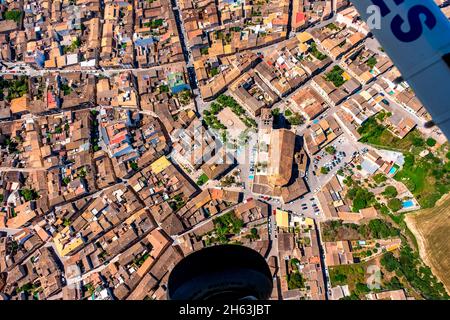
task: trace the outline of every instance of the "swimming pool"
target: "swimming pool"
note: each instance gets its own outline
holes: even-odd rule
[[[414,202],[411,200],[406,200],[408,201],[404,201],[403,204],[403,208],[409,208],[415,206]]]
[[[396,167],[392,167],[389,171],[389,174],[396,174],[394,173],[398,170],[397,169]]]

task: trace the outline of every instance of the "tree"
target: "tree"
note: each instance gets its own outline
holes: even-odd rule
[[[332,146],[327,146],[325,149],[326,152],[330,154],[335,154],[336,152],[336,148]]]
[[[188,105],[190,103],[192,95],[191,96],[191,91],[186,89],[177,94],[179,102],[183,105]]]
[[[310,45],[310,50],[312,55],[319,60],[321,60],[321,61],[327,58],[328,57],[317,49],[317,44],[314,42],[313,41]]]
[[[164,21],[164,19],[155,19],[145,23],[144,24],[145,27],[149,27],[153,29],[159,28],[159,27],[163,25]]]
[[[370,232],[371,237],[377,239],[381,239],[391,237],[395,237],[399,236],[400,233],[399,229],[396,228],[387,222],[381,219],[375,219],[370,221],[368,225]],[[380,247],[379,245],[378,248]]]
[[[218,68],[216,67],[212,68],[211,68],[210,72],[212,77],[218,74],[219,72]]]
[[[359,187],[355,187],[350,189],[347,193],[347,197],[351,200],[353,201],[352,208],[353,208],[353,212],[359,212],[359,210],[366,208],[374,204],[376,201],[374,194],[368,191],[367,189]]]
[[[397,198],[393,198],[388,201],[388,206],[391,210],[395,212],[400,210],[402,207],[402,202]]]
[[[250,233],[251,234],[247,235],[247,238],[255,240],[259,239],[259,237],[258,230],[256,228],[252,228],[250,229]]]
[[[366,284],[361,283],[357,283],[355,287],[355,291],[358,293],[362,294],[369,293],[370,291],[370,290]]]
[[[426,144],[430,147],[434,147],[436,144],[437,143],[435,139],[431,138],[429,138],[426,140]]]
[[[209,180],[208,176],[204,173],[202,173],[199,177],[196,183],[197,183],[198,186],[202,186],[203,185]]]
[[[10,11],[6,11],[4,14],[4,19],[7,20],[12,20],[16,22],[19,22],[22,15],[22,12],[19,10],[12,10]]]
[[[86,167],[84,167],[78,170],[78,176],[82,178],[85,178],[87,175]]]
[[[389,198],[395,198],[398,194],[398,193],[397,189],[393,186],[387,186],[383,192],[382,194],[386,197]]]
[[[386,268],[386,269],[388,272],[392,272],[400,268],[400,264],[397,258],[396,259],[392,252],[386,252],[381,259],[381,265]]]
[[[68,186],[71,180],[70,177],[66,176],[65,178],[64,176],[63,183],[63,184],[67,186],[67,184]]]
[[[169,91],[169,86],[167,85],[163,85],[165,84],[161,85],[159,87],[158,86],[159,92],[164,93],[170,92]]]
[[[329,171],[330,170],[326,167],[321,167],[320,171],[322,175],[323,174],[327,174]]]
[[[132,170],[136,171],[138,170],[138,166],[136,162],[132,161],[131,163],[130,161],[130,166]]]
[[[207,55],[209,51],[208,47],[204,47],[200,49],[201,56],[202,55]]]
[[[326,27],[330,29],[330,30],[337,31],[341,29],[333,23],[331,23],[326,26]]]
[[[301,264],[300,263],[300,261],[296,258],[292,258],[290,261],[290,263],[291,267],[297,269],[297,265]]]
[[[412,144],[417,147],[423,147],[425,143],[425,142],[422,138],[418,137],[414,137],[412,140]]]
[[[353,202],[353,210],[354,212],[358,212],[358,211],[367,207],[367,203],[365,199],[361,197],[357,197],[359,198],[355,198]]]
[[[404,167],[411,167],[413,166],[415,162],[415,158],[413,154],[411,153],[406,153],[404,160]]]
[[[67,84],[66,83],[62,83],[60,87],[60,88],[63,92],[64,96],[68,95],[73,91],[71,87]]]
[[[337,273],[332,276],[332,282],[335,283],[345,283],[347,279],[347,276],[345,274],[341,273]]]
[[[223,108],[222,104],[219,104],[215,102],[212,102],[210,106],[210,112],[214,115],[218,114]]]
[[[384,174],[380,173],[378,174],[377,174],[373,176],[373,180],[378,184],[386,181],[387,179],[387,178]]]
[[[38,198],[38,194],[35,190],[31,189],[21,189],[20,192],[21,196],[23,196],[26,202],[27,201],[36,200]]]
[[[304,285],[304,280],[301,274],[297,272],[294,272],[289,275],[288,276],[288,287],[290,290],[294,289],[303,288],[305,284]]]
[[[284,114],[286,117],[290,117],[292,115],[292,111],[290,109],[286,109],[284,113]]]
[[[278,116],[280,113],[280,109],[278,108],[273,108],[271,112],[273,116]],[[450,152],[449,153],[450,155]]]
[[[303,118],[299,113],[294,113],[290,118],[289,116],[288,120],[291,125],[299,125],[303,123]]]
[[[336,86],[334,87],[339,87],[343,85],[346,81],[342,75],[344,72],[344,70],[340,67],[337,65],[335,65],[331,71],[325,75],[325,78],[327,81],[334,82],[332,83]]]
[[[394,276],[390,281],[385,284],[386,288],[389,290],[394,290],[403,289],[404,287],[397,276]]]
[[[373,68],[377,63],[377,59],[373,56],[367,60],[366,64],[371,68]]]

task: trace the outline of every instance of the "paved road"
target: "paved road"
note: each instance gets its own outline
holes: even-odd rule
[[[5,75],[9,74],[21,76],[22,75],[33,76],[31,77],[43,76],[47,74],[57,73],[61,74],[70,73],[76,73],[81,72],[95,75],[110,76],[117,73],[130,71],[133,72],[139,72],[155,70],[163,69],[168,68],[174,66],[184,66],[186,62],[182,61],[177,62],[173,62],[171,63],[158,65],[146,68],[128,68],[106,69],[44,69],[40,70],[34,69],[27,65],[20,63],[17,65],[11,64],[8,69],[4,69],[0,70],[0,75]]]
[[[0,167],[0,172],[26,172],[30,173],[40,171],[44,171],[48,169],[43,167],[31,168],[26,168],[8,167]]]
[[[8,236],[11,236],[21,231],[22,231],[22,229],[6,228],[0,228],[0,232],[6,232]]]

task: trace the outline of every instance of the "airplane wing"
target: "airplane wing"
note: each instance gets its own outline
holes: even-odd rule
[[[450,139],[450,22],[433,0],[351,0],[359,12],[362,18],[367,22],[373,33],[402,74],[403,78],[407,81],[432,117],[435,124],[439,126],[446,136]],[[376,27],[377,20],[373,10],[379,8],[379,28],[373,28],[372,25]]]

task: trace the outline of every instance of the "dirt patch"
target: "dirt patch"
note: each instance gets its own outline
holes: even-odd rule
[[[450,295],[450,256],[448,253],[450,250],[450,194],[448,194],[437,202],[435,208],[420,210],[406,215],[405,218],[407,225],[416,238],[422,260],[431,268],[433,272],[444,285]]]

